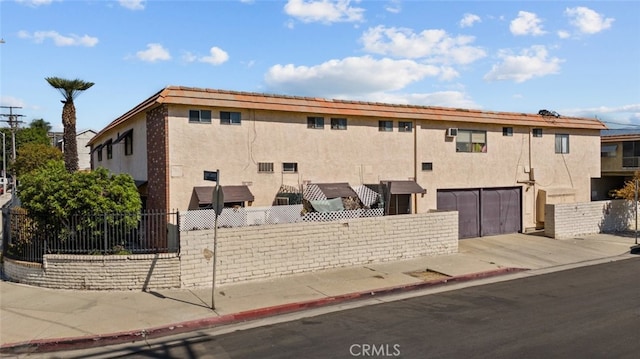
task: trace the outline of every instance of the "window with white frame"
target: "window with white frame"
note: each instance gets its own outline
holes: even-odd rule
[[[297,173],[298,171],[298,164],[295,162],[286,162],[282,164],[282,172],[287,173]]]
[[[323,129],[324,127],[324,118],[322,117],[308,117],[307,120],[307,128],[314,129]]]
[[[346,130],[347,128],[347,119],[345,118],[331,118],[331,129],[334,130]]]
[[[239,112],[235,112],[221,111],[220,114],[220,123],[223,124],[227,124],[240,125],[241,123],[241,113]]]
[[[562,154],[568,154],[569,152],[569,135],[567,134],[556,134],[555,137],[555,153]]]
[[[543,133],[543,132],[541,128],[534,128],[532,131],[533,138],[534,137],[542,137]]]
[[[478,130],[467,130],[459,129],[456,138],[456,152],[466,152],[483,153],[487,152],[486,131]]]
[[[189,122],[192,123],[211,123],[211,111],[209,110],[189,110]]]
[[[513,127],[503,127],[503,136],[513,136]]]

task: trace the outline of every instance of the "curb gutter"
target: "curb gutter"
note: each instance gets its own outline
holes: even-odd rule
[[[235,323],[265,318],[271,316],[342,303],[359,299],[365,299],[377,296],[387,295],[416,290],[453,283],[462,282],[525,271],[529,269],[508,267],[489,271],[451,277],[405,285],[352,293],[313,300],[285,304],[245,311],[237,313],[205,318],[145,329],[97,335],[51,339],[42,339],[30,341],[4,344],[0,346],[0,354],[15,354],[38,353],[84,349],[118,344],[131,343],[138,341],[173,335]]]

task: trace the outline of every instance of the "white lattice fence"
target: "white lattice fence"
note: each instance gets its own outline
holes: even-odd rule
[[[374,209],[360,209],[340,211],[326,212],[310,212],[305,214],[303,218],[304,221],[321,222],[332,221],[357,218],[383,216],[384,214],[384,208],[376,208]]]
[[[290,205],[286,206],[260,207],[236,208],[224,208],[218,220],[218,227],[239,227],[259,225],[286,223],[293,223],[302,221],[301,213],[302,209],[302,205]],[[194,210],[181,213],[180,220],[180,230],[183,231],[213,229],[215,221],[215,211],[212,209],[205,209],[201,210]]]

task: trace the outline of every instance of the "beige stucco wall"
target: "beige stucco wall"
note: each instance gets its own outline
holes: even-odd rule
[[[566,191],[574,194],[574,201],[583,202],[590,200],[590,179],[600,177],[600,138],[598,130],[543,128],[543,137],[532,137],[531,130],[540,126],[513,126],[513,136],[502,136],[503,125],[462,122],[414,121],[414,132],[398,132],[398,120],[394,121],[393,132],[379,132],[378,123],[382,118],[337,115],[324,117],[324,129],[307,129],[307,116],[320,116],[313,113],[297,113],[179,105],[170,105],[168,109],[168,134],[169,208],[183,210],[196,203],[192,187],[216,185],[203,179],[203,170],[220,170],[220,185],[248,185],[255,198],[254,206],[270,206],[281,184],[297,187],[304,183],[347,182],[352,185],[375,184],[383,180],[405,180],[414,178],[428,193],[414,196],[415,211],[422,213],[437,208],[437,190],[442,189],[457,189],[494,187],[522,187],[522,229],[534,227],[543,215],[537,191]],[[97,162],[94,152],[94,165],[106,167],[115,173],[128,172],[137,180],[147,180],[146,113],[142,113],[102,135],[99,144],[110,137],[115,140],[119,133],[134,127],[134,156],[124,156],[124,145],[114,145],[114,159]],[[448,127],[487,131],[487,153],[456,153],[456,139],[445,136]],[[212,124],[188,123],[189,109],[212,110]],[[570,154],[555,154],[555,133],[570,135]],[[241,111],[241,125],[221,125],[219,118],[220,111]],[[330,125],[331,117],[348,118],[347,130],[333,130]],[[299,173],[282,173],[282,162],[297,162]],[[258,173],[258,162],[273,162],[274,173]],[[422,162],[432,162],[433,171],[421,171]]]
[[[203,171],[221,169],[221,185],[248,184],[255,197],[254,206],[267,206],[271,204],[281,184],[298,186],[307,180],[313,183],[332,182],[347,182],[353,185],[365,183],[377,183],[381,180],[404,180],[414,178],[427,192],[425,196],[416,195],[417,212],[424,212],[437,207],[437,190],[489,187],[523,187],[523,228],[534,227],[536,223],[536,196],[539,189],[572,189],[576,201],[590,201],[590,178],[600,176],[599,131],[543,128],[543,137],[530,137],[532,127],[514,127],[513,136],[502,136],[502,125],[418,121],[410,133],[398,132],[398,121],[394,121],[394,132],[379,132],[377,118],[345,116],[348,120],[347,130],[331,130],[329,116],[325,116],[325,129],[307,129],[307,117],[316,114],[242,110],[242,125],[220,125],[219,111],[239,111],[235,109],[211,108],[213,118],[211,124],[188,123],[188,106],[169,108],[169,157],[171,176],[170,207],[185,209],[192,200],[194,186],[210,186],[215,184],[203,180]],[[456,153],[456,140],[445,136],[447,127],[474,130],[487,130],[487,153]],[[570,134],[570,154],[555,154],[555,133]],[[282,174],[282,162],[298,162],[298,174]],[[274,173],[257,173],[257,162],[274,162]],[[421,171],[422,162],[433,162],[433,171]],[[536,184],[527,184],[531,167]]]
[[[100,136],[98,143],[93,145],[96,146],[106,142],[109,138],[115,141],[119,134],[133,128],[133,155],[125,155],[125,149],[124,140],[113,146],[113,155],[112,159],[107,159],[106,147],[102,149],[102,161],[98,161],[97,151],[93,151],[92,158],[94,168],[103,167],[116,174],[123,173],[128,173],[137,181],[147,181],[147,152],[146,129],[146,118],[144,113],[138,115],[133,119],[124,124],[111,129]]]
[[[78,168],[81,170],[86,170],[91,168],[91,158],[90,149],[91,148],[87,147],[88,142],[97,134],[94,131],[88,130],[82,132],[78,134],[76,138],[77,142],[78,156]]]

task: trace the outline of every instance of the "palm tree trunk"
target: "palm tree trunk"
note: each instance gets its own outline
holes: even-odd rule
[[[78,171],[78,154],[76,132],[76,111],[72,100],[68,99],[64,104],[62,113],[63,133],[63,147],[65,167],[68,172],[71,173]]]

